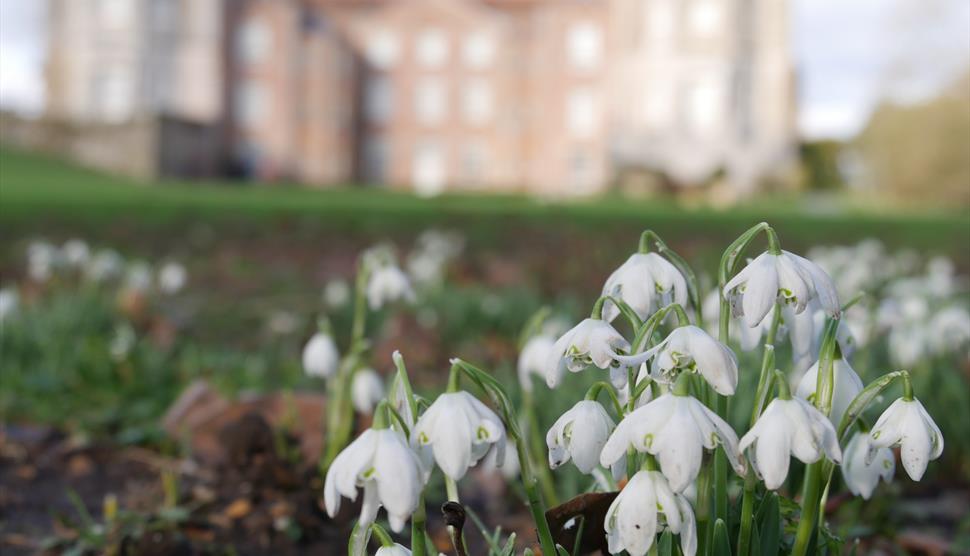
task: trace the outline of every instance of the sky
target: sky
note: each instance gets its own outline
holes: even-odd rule
[[[970,67],[970,0],[789,0],[793,55],[797,74],[799,132],[807,139],[850,138],[863,128],[874,106],[886,99],[906,103],[917,102],[931,96]],[[0,107],[37,115],[43,108],[43,77],[45,22],[45,0],[0,0]]]

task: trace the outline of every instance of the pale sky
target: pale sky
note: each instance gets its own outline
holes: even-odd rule
[[[799,108],[798,123],[801,134],[808,138],[849,138],[860,130],[874,106],[884,97],[904,102],[918,101],[931,95],[970,66],[970,0],[790,0],[792,47],[797,72]],[[42,72],[44,56],[45,0],[0,0],[0,107],[36,114],[43,109],[43,87]]]

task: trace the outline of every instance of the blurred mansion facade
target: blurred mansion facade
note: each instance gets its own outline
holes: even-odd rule
[[[268,180],[289,179],[319,185],[361,182],[413,188],[425,194],[467,189],[561,195],[597,193],[629,175],[648,174],[683,187],[708,182],[716,175],[742,192],[784,168],[796,157],[794,86],[785,0],[52,0],[48,74],[48,119],[111,130],[152,122],[142,158],[155,159],[152,174],[197,175],[226,172]],[[104,157],[119,150],[102,130]]]

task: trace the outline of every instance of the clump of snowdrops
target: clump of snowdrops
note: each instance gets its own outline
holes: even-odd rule
[[[814,553],[825,549],[823,511],[837,468],[851,493],[869,499],[881,482],[894,479],[896,447],[906,474],[917,482],[944,447],[942,433],[915,395],[908,370],[891,370],[865,386],[849,361],[853,347],[844,318],[861,297],[841,298],[834,280],[819,264],[783,249],[775,230],[763,222],[746,231],[725,249],[716,272],[718,287],[714,300],[703,304],[695,272],[652,231],[643,232],[636,252],[609,276],[588,317],[556,337],[539,317],[529,325],[519,362],[520,379],[527,394],[536,375],[555,390],[565,373],[595,373],[601,377],[545,434],[545,454],[538,454],[534,417],[519,414],[504,386],[488,372],[460,358],[453,359],[446,390],[431,401],[413,392],[402,355],[395,353],[396,374],[385,396],[363,375],[363,321],[355,318],[349,355],[339,358],[325,322],[304,353],[306,371],[330,379],[331,408],[326,449],[321,464],[325,472],[324,505],[332,517],[345,499],[362,499],[361,513],[349,543],[350,554],[364,554],[373,534],[381,546],[377,554],[436,554],[426,530],[426,489],[436,468],[443,474],[447,499],[459,503],[458,484],[476,464],[516,462],[542,554],[577,554],[582,535],[599,535],[611,554],[705,554]],[[576,536],[574,546],[557,546],[539,484],[546,465],[552,469],[569,464],[595,479],[594,484],[612,500],[600,523],[587,523],[581,505],[567,525]],[[362,257],[354,294],[358,312],[411,295],[393,258],[379,253]],[[725,418],[743,372],[758,375],[746,430],[736,432]],[[350,399],[371,407],[377,399],[371,427],[350,441]],[[780,508],[797,505],[782,493],[798,493],[799,518],[794,532],[784,533]],[[759,367],[739,367],[732,336],[747,350],[761,350]],[[410,520],[410,549],[396,542],[376,520],[383,507],[391,530],[401,534]],[[790,342],[794,357],[790,366],[775,358],[782,341]],[[864,415],[873,404],[886,405],[873,424]],[[790,474],[792,458],[806,464],[798,480]],[[451,529],[455,548],[463,547],[460,531]],[[753,252],[759,237],[768,240],[764,252]],[[491,552],[510,554],[512,542]],[[882,400],[896,390],[900,397],[887,404]]]

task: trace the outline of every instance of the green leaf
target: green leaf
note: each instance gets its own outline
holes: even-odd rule
[[[723,519],[718,518],[715,522],[711,555],[716,556],[731,556],[732,552],[726,524]]]
[[[367,547],[370,537],[371,530],[370,527],[365,527],[361,528],[359,523],[356,523],[353,529],[348,542],[348,556],[364,556],[367,552]]]
[[[877,398],[894,382],[898,379],[908,374],[907,371],[896,371],[885,374],[873,381],[862,390],[852,401],[848,407],[839,425],[838,434],[840,440],[851,425],[868,407]]]
[[[752,524],[751,538],[751,542],[749,547],[749,555],[744,556],[750,556],[751,552],[750,547],[762,547],[763,543],[760,535],[760,531],[757,521]]]
[[[672,556],[673,550],[673,535],[668,528],[661,536],[658,545],[658,550],[659,556]]]
[[[753,543],[753,546],[760,546],[760,555],[777,555],[779,550],[781,535],[780,508],[777,494],[772,492],[767,495],[762,503],[758,513],[758,530],[762,539],[760,543]]]

